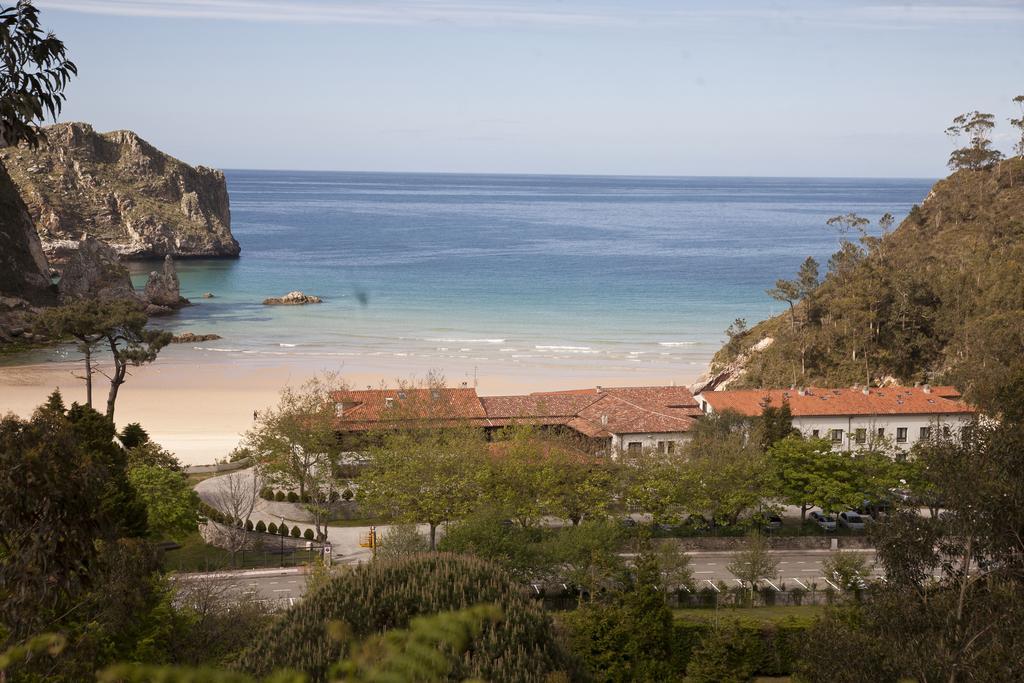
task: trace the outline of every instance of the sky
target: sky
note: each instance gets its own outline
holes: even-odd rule
[[[99,130],[132,129],[159,148],[186,161],[222,168],[394,171],[658,175],[941,177],[952,146],[944,131],[956,114],[977,109],[998,115],[997,146],[1008,151],[1013,144],[1007,117],[1020,114],[1010,100],[1024,91],[1024,0],[895,2],[891,0],[781,1],[535,0],[36,0],[44,26],[62,38],[79,69],[60,120],[85,120]]]

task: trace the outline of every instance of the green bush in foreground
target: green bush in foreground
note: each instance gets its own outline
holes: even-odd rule
[[[546,681],[549,674],[568,669],[568,660],[555,641],[551,621],[539,604],[532,602],[504,571],[492,564],[471,557],[442,554],[430,554],[370,563],[333,577],[267,627],[241,656],[236,667],[260,677],[281,669],[303,670],[315,681],[324,681],[330,665],[341,657],[341,645],[329,637],[328,623],[341,620],[356,638],[364,638],[392,629],[406,627],[415,616],[464,609],[483,603],[494,603],[505,617],[499,622],[486,624],[449,675],[448,680],[479,679],[493,681]]]

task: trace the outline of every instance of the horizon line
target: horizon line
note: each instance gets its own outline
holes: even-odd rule
[[[433,175],[550,177],[610,178],[683,179],[706,178],[743,179],[838,180],[914,180],[935,182],[949,176],[937,176],[933,177],[919,176],[806,175],[694,174],[617,173],[530,172],[496,171],[425,171],[401,170],[311,169],[259,167],[242,168],[244,167],[218,166],[217,169],[223,172],[244,172],[248,171],[290,173],[335,173],[389,175]],[[208,164],[193,164],[206,166]]]

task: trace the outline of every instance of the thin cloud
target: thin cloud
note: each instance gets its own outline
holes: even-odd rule
[[[487,25],[629,26],[671,23],[686,24],[732,21],[776,21],[831,25],[872,26],[876,28],[908,27],[967,22],[995,23],[1024,21],[1024,6],[1011,0],[981,3],[953,2],[849,3],[829,6],[808,2],[705,5],[694,3],[680,9],[637,2],[559,3],[554,10],[551,3],[538,1],[486,2],[479,0],[385,0],[377,2],[362,0],[315,1],[305,0],[37,0],[36,4],[44,8],[83,13],[135,17],[178,18],[261,22],[405,25],[424,23]]]

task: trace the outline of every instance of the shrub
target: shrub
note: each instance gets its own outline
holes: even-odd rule
[[[298,525],[292,527],[290,535],[295,538],[301,538],[302,532]]]
[[[248,531],[253,531],[254,527],[253,523],[250,518],[245,521],[245,529]]]
[[[284,536],[288,536],[290,532],[289,528],[287,524],[282,523],[278,528],[279,535]]]
[[[328,498],[330,503],[337,503],[340,499],[340,493],[336,490],[331,490]]]
[[[354,493],[350,488],[346,488],[342,493],[341,496],[344,501],[351,501],[354,497]]]
[[[274,500],[274,492],[272,488],[268,486],[264,486],[260,491],[259,495],[262,499],[269,500]]]
[[[307,528],[303,534],[303,537],[308,540],[314,540],[315,536],[313,529],[309,528]]]
[[[255,531],[262,533],[267,533],[267,526],[263,520],[259,520],[255,526]]]
[[[547,681],[552,673],[569,670],[568,658],[560,649],[549,617],[540,605],[530,600],[506,572],[492,564],[475,558],[438,553],[364,564],[331,578],[258,634],[236,663],[240,669],[262,677],[277,669],[289,668],[306,672],[313,681],[324,681],[329,665],[340,657],[342,645],[328,637],[327,623],[332,620],[345,620],[355,639],[407,626],[414,616],[464,608],[481,603],[494,603],[504,612],[502,621],[485,625],[451,674],[448,680]]]
[[[297,493],[293,491],[289,491],[287,494],[287,501],[290,503],[296,503],[300,501],[300,497]]]
[[[277,491],[274,496],[274,500],[278,502],[284,502],[286,497],[283,491]]]
[[[728,624],[712,630],[693,651],[686,670],[687,680],[693,683],[744,683],[752,679],[765,657],[765,644],[752,629],[744,629],[734,621]]]
[[[271,522],[267,528],[268,533],[273,534],[277,534],[278,530],[277,524],[273,522]]]
[[[377,558],[382,560],[394,559],[413,554],[427,551],[430,547],[426,538],[418,532],[416,525],[412,524],[392,525],[380,540],[380,546],[377,551]]]

